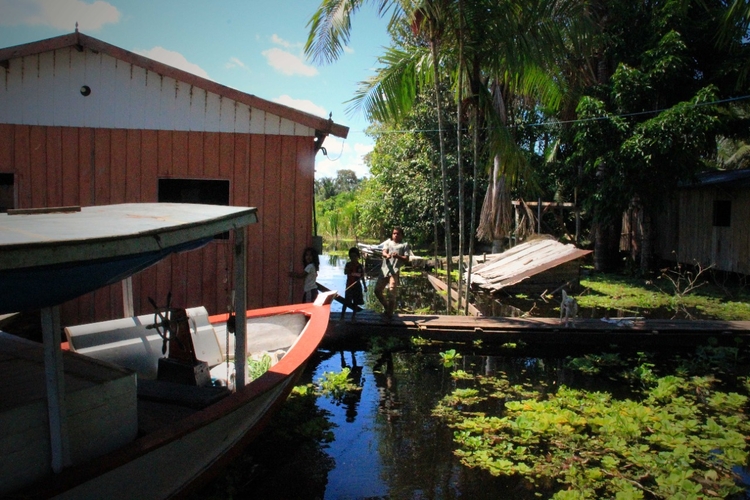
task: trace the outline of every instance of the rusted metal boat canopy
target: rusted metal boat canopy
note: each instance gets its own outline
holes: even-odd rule
[[[540,239],[518,245],[502,253],[487,256],[485,262],[474,266],[472,273],[472,284],[489,291],[495,291],[515,285],[528,278],[534,276],[561,265],[588,255],[592,251],[580,249],[571,244],[563,244],[553,239]]]

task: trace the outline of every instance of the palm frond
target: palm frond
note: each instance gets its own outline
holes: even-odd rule
[[[304,53],[316,63],[321,64],[330,63],[338,59],[345,45],[349,42],[351,31],[351,17],[359,8],[364,0],[323,0],[320,6],[313,15],[307,25],[309,29],[308,39],[304,48]]]
[[[425,48],[412,47],[410,51],[391,47],[378,59],[381,65],[374,76],[360,83],[354,97],[348,101],[350,105],[347,109],[347,113],[362,112],[370,121],[397,123],[412,109],[419,87],[425,84],[425,73],[430,73],[431,64],[429,52]]]

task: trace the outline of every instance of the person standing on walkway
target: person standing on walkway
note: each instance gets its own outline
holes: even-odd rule
[[[303,271],[299,272],[290,271],[289,275],[290,277],[304,280],[302,303],[307,303],[314,302],[318,294],[317,279],[318,271],[320,266],[318,253],[314,248],[309,247],[304,250],[302,259]]]
[[[397,300],[397,294],[399,282],[399,271],[404,264],[409,262],[410,257],[413,255],[409,244],[403,241],[404,234],[402,228],[398,226],[393,228],[391,239],[384,242],[382,253],[383,258],[379,275],[375,289],[375,295],[384,308],[386,319],[390,319],[395,311]],[[384,292],[385,288],[389,288],[388,298],[385,297]]]
[[[360,252],[357,247],[353,247],[348,250],[349,260],[345,266],[344,271],[346,277],[345,302],[342,308],[340,320],[344,321],[347,306],[352,309],[352,315],[351,322],[356,324],[356,314],[359,306],[364,305],[364,297],[363,290],[367,292],[367,286],[364,266],[359,262]]]

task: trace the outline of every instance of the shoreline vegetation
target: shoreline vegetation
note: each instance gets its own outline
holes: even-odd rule
[[[582,264],[580,284],[573,293],[579,305],[579,315],[595,317],[619,312],[629,316],[644,316],[653,318],[700,319],[731,321],[750,321],[750,281],[740,276],[731,276],[706,268],[691,268],[681,265],[666,267],[650,276],[640,276],[636,273],[596,273],[591,265]],[[559,296],[533,297],[519,294],[512,297],[503,297],[501,301],[522,311],[536,310],[537,314],[543,311],[553,315],[555,307],[559,307]],[[345,258],[346,250],[327,249],[323,252],[330,256]],[[490,300],[501,300],[487,294],[472,292],[475,297],[481,296]],[[405,276],[422,272],[407,267],[403,272]],[[454,271],[453,282],[457,282],[458,274]],[[540,302],[550,307],[539,307]]]

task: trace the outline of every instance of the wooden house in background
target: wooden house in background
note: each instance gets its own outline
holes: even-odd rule
[[[750,220],[750,169],[743,170],[707,172],[700,175],[695,183],[683,185],[669,203],[666,209],[660,212],[655,219],[655,253],[660,259],[692,265],[698,263],[705,267],[711,266],[715,269],[735,273],[750,274],[750,232],[747,227]]]
[[[315,156],[327,135],[345,138],[349,129],[331,121],[247,94],[114,46],[77,32],[0,50],[0,209],[175,201],[258,207],[259,223],[248,228],[248,304],[251,308],[289,303],[301,299],[302,285],[287,276],[290,269],[301,270],[302,250],[313,243],[313,200]],[[225,312],[230,299],[233,267],[231,240],[219,238],[199,251],[174,256],[133,278],[134,313],[143,315],[153,311],[148,296],[163,306],[170,291],[173,305],[188,307],[204,305],[213,313]],[[61,311],[63,325],[122,316],[122,286],[114,285],[64,305]],[[65,283],[48,284],[63,287]]]

